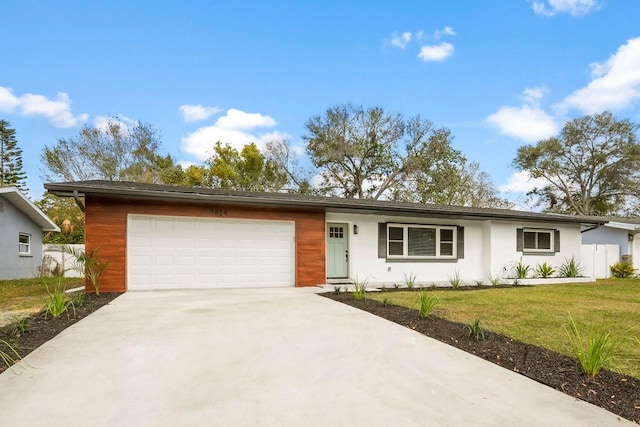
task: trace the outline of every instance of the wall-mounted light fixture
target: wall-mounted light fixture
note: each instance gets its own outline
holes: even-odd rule
[[[353,229],[354,236],[355,234],[356,236],[359,232],[359,230],[358,225],[354,224]]]

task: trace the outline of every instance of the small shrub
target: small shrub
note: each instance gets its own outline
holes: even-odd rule
[[[418,295],[417,302],[418,300],[420,316],[424,318],[428,317],[434,308],[439,302],[439,299],[435,296],[431,296],[427,290],[421,290]]]
[[[468,332],[470,337],[472,337],[477,340],[486,338],[485,337],[483,327],[482,329],[480,325],[480,321],[477,317],[473,322],[466,325],[465,328]]]
[[[484,282],[481,280],[476,280],[475,282],[478,287],[480,287],[484,286]]]
[[[22,358],[16,349],[7,342],[0,339],[0,361],[3,363],[14,373],[15,373],[12,366],[16,364],[24,368],[20,363]]]
[[[80,250],[68,245],[62,245],[57,248],[61,251],[71,255],[75,258],[72,269],[84,275],[84,276],[92,285],[97,295],[100,295],[100,281],[103,274],[106,269],[110,264],[110,261],[102,261],[98,258],[97,249],[89,250]]]
[[[556,271],[553,267],[545,262],[542,264],[538,264],[536,270],[536,275],[539,277],[544,278],[548,278],[552,276]]]
[[[592,376],[596,376],[602,368],[614,355],[617,349],[624,340],[624,338],[615,339],[610,332],[590,330],[586,336],[581,333],[571,315],[569,313],[569,324],[563,326],[568,335],[572,350],[578,361],[584,373]]]
[[[529,273],[531,270],[531,266],[529,265],[525,265],[523,262],[522,257],[517,265],[516,264],[515,270],[516,278],[519,279],[525,279],[528,277]]]
[[[12,336],[18,337],[22,335],[28,331],[29,321],[29,317],[21,317],[15,319],[12,323],[10,328],[10,332]]]
[[[354,298],[356,301],[360,301],[366,298],[366,289],[368,282],[367,278],[366,280],[361,281],[356,277],[353,281],[353,289],[354,287],[353,294]]]
[[[406,273],[402,273],[404,274],[404,281],[406,286],[409,290],[413,290],[416,284],[416,274],[412,273],[408,275]]]
[[[455,289],[459,288],[462,282],[461,275],[459,270],[455,270],[453,274],[449,276],[448,277],[449,282],[454,289]]]
[[[383,306],[386,307],[392,305],[393,305],[393,300],[389,297],[385,297],[382,301]]]
[[[570,259],[565,259],[565,261],[558,270],[558,275],[561,277],[571,278],[576,277],[580,277],[584,269],[576,259],[573,255]]]
[[[488,279],[489,283],[493,286],[496,286],[500,284],[500,282],[502,279],[501,275],[494,273],[495,274],[490,274],[488,275]]]
[[[59,280],[57,285],[51,288],[45,283],[46,295],[44,302],[44,308],[45,316],[50,315],[55,318],[66,312],[71,306],[75,313],[75,307],[74,303],[65,292],[60,280]]]
[[[395,283],[393,285],[395,289],[399,289],[400,285],[401,284]]]
[[[636,276],[636,271],[631,263],[622,261],[610,266],[610,270],[613,276],[617,278],[628,278]]]
[[[342,290],[341,286],[334,286],[334,294],[338,295],[339,294],[343,291]]]

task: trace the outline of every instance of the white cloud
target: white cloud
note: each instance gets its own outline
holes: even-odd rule
[[[431,62],[429,61],[437,62],[442,61],[453,55],[454,51],[454,47],[451,43],[443,42],[438,45],[428,46],[422,46],[417,58],[419,58],[426,62]]]
[[[591,64],[591,72],[592,80],[587,86],[575,91],[564,99],[558,106],[562,109],[576,108],[588,114],[598,113],[607,109],[624,109],[640,98],[640,37],[626,41],[628,42],[622,46],[604,63],[597,63]]]
[[[256,143],[261,149],[269,139],[286,138],[290,136],[276,131],[261,133],[248,132],[260,128],[270,128],[275,126],[276,122],[272,117],[256,113],[248,113],[235,109],[229,109],[225,115],[217,119],[214,125],[200,128],[182,138],[182,150],[194,156],[199,160],[204,161],[210,156],[213,145],[217,142],[227,143],[239,150],[245,145],[252,142]]]
[[[402,49],[404,49],[408,43],[412,40],[413,36],[411,32],[404,32],[400,34],[398,34],[394,32],[391,37],[390,42],[392,46]]]
[[[445,26],[444,28],[440,30],[436,30],[434,33],[434,39],[439,40],[441,37],[446,36],[455,36],[456,34],[452,27],[448,26]]]
[[[567,13],[573,16],[579,16],[584,15],[598,8],[600,4],[595,0],[547,0],[547,3],[543,0],[537,1],[533,1],[532,7],[534,12],[539,15],[549,16],[553,16],[559,13]]]
[[[530,88],[525,88],[522,95],[522,99],[526,104],[535,106],[539,106],[540,102],[544,96],[548,94],[549,92],[547,88],[543,86],[536,87]]]
[[[521,171],[513,174],[509,177],[506,184],[499,186],[499,191],[507,193],[508,192],[513,192],[526,193],[536,188],[540,188],[545,186],[548,182],[543,178],[533,178],[530,176],[528,171]]]
[[[525,88],[521,96],[523,101],[523,105],[517,107],[511,106],[502,106],[494,113],[488,116],[484,121],[489,125],[498,129],[500,133],[528,142],[537,142],[538,140],[548,138],[558,133],[559,128],[554,118],[540,107],[540,103],[543,98],[548,92],[546,88],[541,86],[530,88]]]
[[[276,123],[274,119],[268,116],[257,113],[248,113],[235,109],[229,109],[226,114],[217,120],[215,125],[221,128],[233,130],[247,130],[259,127],[273,127]]]
[[[221,111],[218,107],[214,107],[204,106],[199,104],[197,105],[183,105],[178,108],[181,113],[185,122],[192,122],[199,121],[207,119]]]
[[[42,116],[47,117],[53,126],[61,128],[67,128],[76,126],[88,119],[88,114],[81,114],[75,117],[71,112],[71,100],[67,93],[61,92],[58,93],[55,99],[50,99],[43,95],[27,93],[21,96],[16,96],[11,88],[0,87],[0,111],[7,113],[12,113],[16,112],[24,116]]]

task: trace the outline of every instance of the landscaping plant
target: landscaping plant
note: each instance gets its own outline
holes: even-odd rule
[[[465,324],[465,329],[467,329],[469,333],[469,336],[472,337],[477,340],[485,338],[484,331],[481,327],[480,325],[480,321],[477,317],[473,322],[466,325]]]
[[[16,337],[18,337],[25,333],[28,329],[29,319],[28,317],[19,317],[12,322],[11,327],[11,334]]]
[[[563,326],[568,335],[572,350],[578,361],[584,373],[592,376],[596,376],[607,362],[614,356],[617,349],[624,340],[624,337],[615,339],[610,332],[589,330],[586,336],[581,333],[571,315],[569,313],[569,324]]]
[[[573,255],[570,259],[565,259],[565,262],[559,267],[558,273],[559,277],[565,277],[569,278],[580,277],[584,269],[576,259]]]
[[[100,280],[106,268],[110,265],[110,261],[100,261],[97,255],[97,249],[93,249],[89,251],[85,250],[80,250],[68,245],[61,245],[58,249],[71,255],[75,258],[72,268],[85,276],[85,277],[92,285],[97,295],[100,295]]]
[[[13,373],[13,365],[17,363],[19,367],[20,365],[21,357],[17,350],[7,342],[3,340],[0,340],[0,359]]]
[[[413,290],[415,286],[416,282],[416,274],[411,272],[408,276],[406,273],[402,273],[404,274],[404,279],[406,287],[410,290]]]
[[[449,282],[454,289],[458,289],[462,282],[461,275],[459,270],[455,270],[453,274],[450,276],[448,276]]]
[[[386,307],[392,305],[393,305],[393,300],[389,297],[385,297],[382,301],[383,306]]]
[[[434,308],[439,302],[439,299],[435,296],[429,294],[431,293],[425,290],[421,290],[418,295],[417,302],[418,300],[420,316],[424,318],[428,317]]]
[[[523,263],[522,256],[519,262],[516,266],[515,268],[516,278],[519,279],[526,279],[528,276],[531,269],[531,265],[526,265]]]
[[[499,285],[502,278],[500,274],[494,273],[496,274],[490,274],[488,275],[488,279],[489,283],[493,286],[495,286]]]
[[[366,295],[366,289],[368,282],[367,278],[366,280],[361,281],[356,277],[353,281],[353,295],[355,300],[358,301],[365,299]]]
[[[636,276],[636,269],[634,269],[632,264],[628,262],[622,261],[610,266],[610,270],[613,276],[617,278],[630,278]]]
[[[44,284],[47,294],[44,301],[44,308],[45,316],[50,314],[54,318],[59,316],[67,311],[71,306],[75,310],[74,302],[69,297],[66,293],[61,281],[59,280],[57,285],[50,289],[46,283]]]
[[[542,264],[538,264],[536,269],[536,273],[538,277],[544,278],[548,278],[552,276],[556,271],[553,267],[545,262]]]

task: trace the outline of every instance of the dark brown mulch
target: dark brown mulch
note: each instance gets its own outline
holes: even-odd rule
[[[340,294],[330,293],[322,295],[371,313],[478,356],[505,368],[519,373],[574,397],[592,403],[629,420],[640,423],[640,379],[605,370],[601,371],[595,378],[583,373],[576,359],[525,343],[520,342],[496,333],[485,332],[485,340],[471,338],[464,324],[457,323],[432,315],[425,319],[420,317],[417,311],[394,305],[384,306],[379,302],[371,300],[355,301],[352,294],[344,292]]]
[[[54,337],[65,329],[107,304],[120,295],[122,293],[108,293],[100,295],[90,294],[86,294],[82,304],[75,306],[75,311],[71,307],[68,312],[54,318],[50,316],[46,317],[42,313],[28,317],[28,324],[26,332],[18,336],[14,333],[12,325],[10,324],[0,328],[0,339],[9,343],[23,357]],[[6,370],[7,366],[0,360],[0,373]],[[10,353],[9,349],[0,342],[0,350]]]

